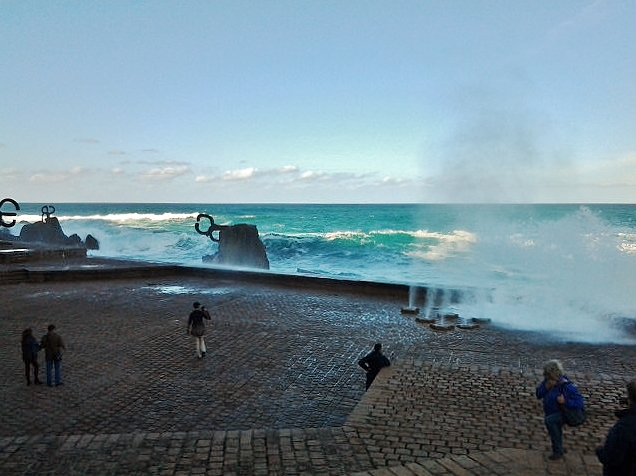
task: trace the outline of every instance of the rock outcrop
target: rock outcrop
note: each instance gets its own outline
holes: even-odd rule
[[[96,239],[89,235],[87,236],[87,244],[76,234],[74,234],[69,237],[65,235],[61,227],[57,218],[50,216],[40,222],[24,224],[20,232],[19,241],[23,243],[33,243],[42,246],[60,246],[93,249],[99,249],[99,245]],[[90,248],[88,244],[90,242]]]
[[[213,255],[208,255],[203,257],[203,262],[226,265],[230,265],[263,269],[269,269],[269,261],[266,254],[266,250],[264,245],[260,239],[256,225],[240,224],[219,227],[219,247],[218,252]]]

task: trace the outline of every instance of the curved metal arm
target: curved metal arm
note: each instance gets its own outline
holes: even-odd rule
[[[6,222],[4,219],[4,216],[14,216],[18,215],[14,212],[5,212],[0,210],[0,226],[4,227],[9,228],[15,225],[16,221],[15,219],[10,222]],[[10,198],[6,198],[0,201],[0,209],[6,202],[11,203],[14,207],[16,211],[20,210],[19,204],[14,200]]]
[[[46,217],[47,221],[54,212],[55,214],[55,207],[52,205],[46,205],[41,208],[42,216],[42,221],[44,221],[44,217],[46,214]]]
[[[219,238],[217,238],[212,234],[216,231],[220,231],[222,228],[222,226],[214,224],[214,218],[207,214],[199,214],[196,219],[195,229],[198,233],[209,237],[212,241],[219,242]],[[209,220],[210,224],[207,231],[202,231],[200,227],[200,221],[203,217]]]

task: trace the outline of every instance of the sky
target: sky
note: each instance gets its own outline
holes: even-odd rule
[[[636,203],[636,0],[488,0],[240,1],[0,0],[0,195],[21,202],[320,203]]]

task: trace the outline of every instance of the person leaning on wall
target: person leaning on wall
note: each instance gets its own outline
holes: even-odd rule
[[[376,377],[378,375],[382,368],[390,366],[390,361],[382,352],[382,343],[375,343],[373,350],[364,357],[358,361],[358,365],[366,371],[366,380],[365,389],[368,390]]]

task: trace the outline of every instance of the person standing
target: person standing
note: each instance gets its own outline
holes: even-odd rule
[[[628,408],[620,410],[615,412],[618,418],[617,422],[609,431],[604,445],[597,448],[596,453],[599,460],[603,465],[603,476],[622,476],[627,475],[632,476],[636,475],[636,378],[627,384],[627,397]]]
[[[193,337],[195,345],[195,353],[198,359],[200,359],[206,355],[206,347],[204,339],[205,330],[204,319],[210,320],[211,318],[209,313],[204,306],[203,306],[198,302],[193,302],[193,310],[189,316],[187,333]]]
[[[39,373],[38,354],[40,350],[40,346],[37,340],[33,335],[31,328],[27,328],[22,333],[21,347],[22,351],[22,358],[25,365],[25,373],[27,385],[31,385],[31,367],[33,367],[34,384],[38,385],[42,383],[39,379]]]
[[[372,351],[364,357],[358,361],[358,365],[366,371],[366,386],[365,390],[368,390],[374,380],[382,368],[385,367],[390,366],[390,361],[382,352],[382,343],[376,343]]]
[[[63,385],[61,371],[62,349],[65,349],[65,345],[61,336],[55,332],[56,326],[51,323],[48,327],[48,333],[43,336],[40,344],[41,348],[45,349],[46,371],[47,377],[47,386],[52,387],[54,379],[56,387]],[[53,379],[53,373],[55,374]]]
[[[557,460],[562,458],[564,453],[562,438],[562,429],[565,422],[561,407],[563,405],[572,408],[584,409],[584,400],[578,389],[568,378],[564,373],[562,365],[559,361],[554,359],[545,362],[543,372],[544,379],[536,390],[536,397],[543,400],[544,418],[545,425],[551,439],[552,453],[549,457],[550,460]]]

